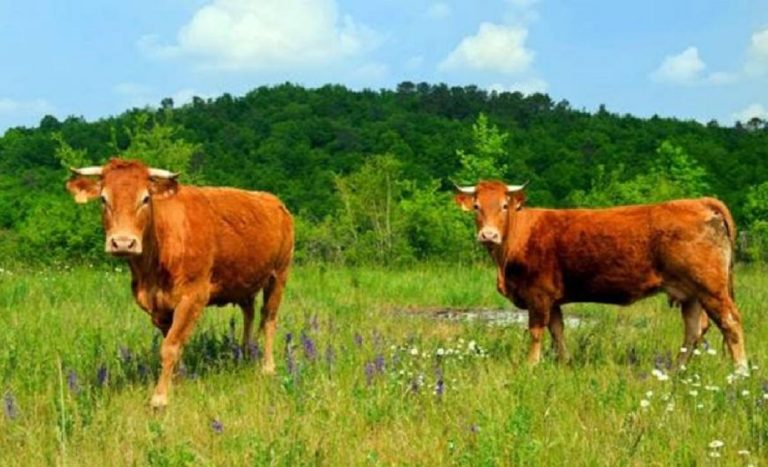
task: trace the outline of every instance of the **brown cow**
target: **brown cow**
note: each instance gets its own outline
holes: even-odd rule
[[[293,223],[291,215],[278,198],[269,193],[223,188],[185,186],[176,182],[177,175],[164,170],[152,169],[137,161],[113,159],[104,166],[73,169],[74,175],[66,185],[79,204],[101,197],[103,226],[106,236],[105,251],[110,254],[127,258],[131,269],[133,294],[139,306],[150,314],[153,323],[164,335],[161,349],[162,371],[151,402],[153,407],[165,407],[174,366],[181,356],[182,349],[205,306],[233,303],[241,307],[244,317],[243,346],[251,344],[255,295],[263,289],[260,329],[265,333],[263,372],[274,373],[273,346],[277,313],[287,276],[293,250]]]
[[[590,302],[625,305],[658,292],[666,292],[672,302],[681,303],[686,335],[677,363],[684,364],[708,325],[707,316],[719,326],[738,371],[747,371],[747,360],[740,314],[733,301],[732,269],[735,228],[730,212],[722,202],[712,198],[670,201],[656,204],[597,209],[524,209],[524,185],[510,186],[498,181],[483,181],[472,187],[457,187],[456,201],[464,210],[476,212],[477,240],[486,246],[497,265],[497,284],[499,291],[517,306],[529,310],[529,331],[532,338],[527,360],[534,364],[540,360],[544,328],[548,327],[559,358],[566,359],[561,305],[577,302]]]

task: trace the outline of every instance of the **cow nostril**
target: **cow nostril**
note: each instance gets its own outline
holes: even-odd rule
[[[132,250],[135,248],[136,244],[137,243],[135,238],[132,238],[130,241],[129,246],[128,244],[128,249]]]

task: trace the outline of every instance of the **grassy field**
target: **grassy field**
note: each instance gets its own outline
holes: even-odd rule
[[[444,308],[511,308],[496,292],[492,267],[422,266],[396,271],[326,267],[295,267],[281,310],[276,351],[278,375],[266,378],[257,370],[258,348],[243,356],[236,348],[243,322],[236,308],[208,308],[189,345],[166,411],[154,413],[148,404],[158,368],[158,334],[130,297],[128,273],[88,269],[0,272],[0,392],[5,410],[0,416],[0,463],[6,465],[116,465],[375,464],[646,465],[692,464],[761,465],[768,459],[768,384],[765,357],[768,350],[768,279],[765,270],[737,269],[737,301],[743,312],[752,377],[734,379],[717,330],[707,335],[712,346],[693,358],[685,372],[669,374],[666,366],[683,339],[680,313],[659,296],[627,308],[591,305],[566,306],[565,315],[583,318],[578,326],[565,329],[572,361],[559,366],[548,351],[543,364],[531,370],[523,363],[528,340],[524,327],[441,320],[423,311]]]

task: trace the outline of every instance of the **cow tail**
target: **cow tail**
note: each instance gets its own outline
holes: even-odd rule
[[[733,280],[733,275],[734,261],[736,250],[736,240],[737,236],[735,224],[731,213],[725,204],[718,200],[713,198],[706,198],[705,201],[708,207],[720,216],[723,220],[724,225],[729,241],[731,249],[729,268],[728,274],[729,278],[729,294],[731,299],[735,299]]]

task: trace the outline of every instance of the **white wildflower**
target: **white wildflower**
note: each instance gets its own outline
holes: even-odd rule
[[[685,347],[681,347],[680,349],[680,353],[687,353],[688,351],[689,350]]]
[[[693,351],[693,355],[699,356],[700,354],[701,356],[701,351],[698,349],[694,349]]]
[[[724,442],[721,440],[716,440],[718,439],[711,441],[708,446],[712,449],[718,449],[723,447],[724,446]]]
[[[666,405],[666,410],[667,412],[671,412],[675,410],[674,409],[675,406],[673,402],[671,402]]]
[[[693,390],[689,391],[689,394],[693,397],[697,397],[698,395],[698,391],[696,390]]]
[[[445,354],[445,350],[442,348],[438,348],[436,352],[436,355],[439,356],[443,356]]]
[[[716,458],[722,457],[721,456],[721,454],[717,451],[712,451],[709,453],[709,457]]]
[[[697,404],[696,408],[698,409],[702,409],[704,408],[704,404],[702,403],[698,403],[700,404]]]
[[[648,399],[652,398],[653,394],[653,391],[650,391],[650,390],[646,392],[646,396]]]
[[[476,341],[472,340],[468,342],[468,351],[475,351],[477,347]]]
[[[418,348],[415,347],[410,350],[410,354],[413,356],[418,356],[419,354]]]
[[[710,348],[706,350],[707,354],[708,354],[713,356],[717,354],[717,352],[714,348]]]
[[[745,389],[741,391],[741,395],[744,397],[745,397],[749,396],[750,392],[749,390]]]
[[[707,385],[703,388],[708,391],[715,392],[720,391],[720,388],[717,386],[711,385]]]
[[[642,408],[646,408],[650,406],[650,401],[644,399],[640,401],[640,407]]]
[[[743,449],[738,451],[737,450],[737,454],[741,456],[749,456],[751,451]]]

